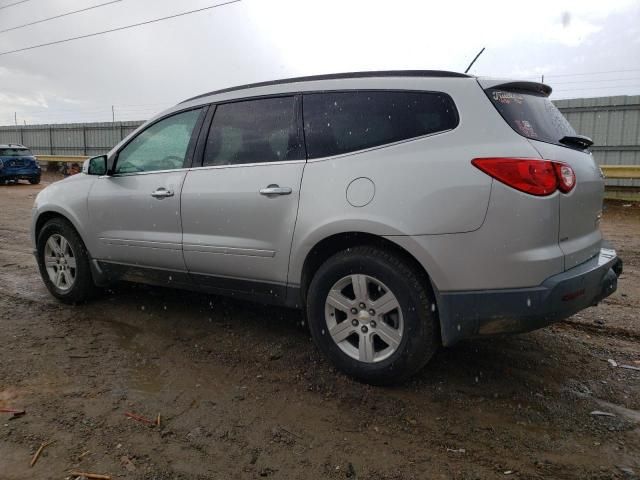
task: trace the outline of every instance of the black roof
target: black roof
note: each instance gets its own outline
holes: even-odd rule
[[[371,71],[351,72],[306,76],[298,77],[261,82],[232,87],[205,93],[185,100],[181,103],[212,95],[251,88],[291,83],[322,80],[376,77],[455,77],[470,78],[471,76],[462,73],[436,70],[391,70],[387,71]]]

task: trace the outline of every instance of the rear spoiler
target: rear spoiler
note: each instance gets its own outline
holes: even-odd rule
[[[548,97],[552,91],[551,87],[543,83],[528,81],[506,81],[503,79],[498,79],[478,78],[477,81],[484,90],[491,88],[496,88],[508,91],[517,90],[522,91],[526,91]]]

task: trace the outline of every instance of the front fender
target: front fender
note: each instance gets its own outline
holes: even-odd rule
[[[88,197],[92,186],[95,181],[96,177],[81,174],[77,174],[64,180],[53,183],[39,193],[35,200],[32,212],[31,231],[31,239],[34,249],[36,248],[38,220],[44,215],[53,214],[62,216],[71,223],[84,241],[87,248],[91,251],[88,235],[89,216],[88,211]]]

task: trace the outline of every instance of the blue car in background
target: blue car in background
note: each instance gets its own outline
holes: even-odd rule
[[[10,181],[27,180],[32,184],[36,184],[40,183],[41,175],[41,169],[35,157],[29,149],[19,144],[0,144],[0,185],[4,185]]]

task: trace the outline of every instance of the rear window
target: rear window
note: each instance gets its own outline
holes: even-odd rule
[[[0,156],[9,156],[13,157],[28,156],[32,156],[32,152],[28,149],[24,148],[0,148]]]
[[[308,159],[337,155],[453,129],[458,125],[458,115],[452,100],[448,95],[442,93],[393,91],[352,91],[346,92],[312,93],[304,95],[303,106]]]
[[[507,91],[499,89],[487,89],[487,93],[490,99],[501,115],[516,132],[527,138],[560,145],[560,139],[566,136],[575,136],[576,132],[566,119],[550,100],[544,95],[522,90]]]

